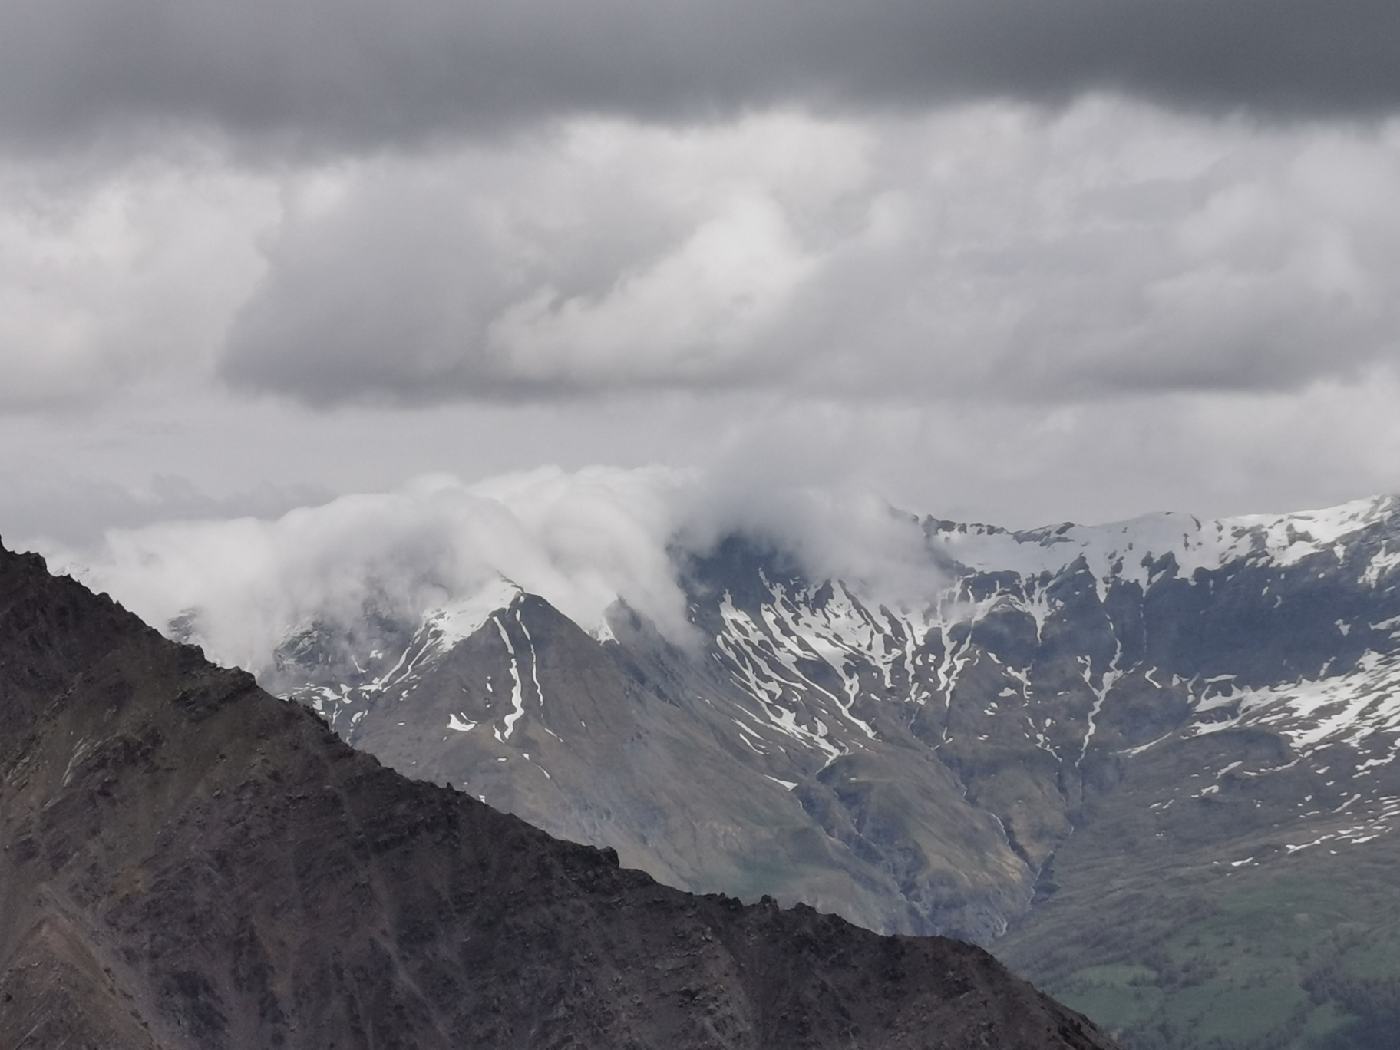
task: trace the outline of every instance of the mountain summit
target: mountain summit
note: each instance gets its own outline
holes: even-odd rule
[[[311,711],[264,694],[247,674],[212,667],[196,649],[168,642],[109,600],[49,574],[41,559],[0,550],[0,1005],[0,1045],[22,1050],[61,1046],[110,1050],[204,1050],[497,1047],[766,1048],[1108,1048],[1088,1024],[1009,975],[981,949],[941,939],[882,938],[817,912],[688,896],[619,866],[611,852],[566,844],[451,789],[410,781],[339,741]]]

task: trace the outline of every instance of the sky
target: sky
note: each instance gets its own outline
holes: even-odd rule
[[[400,0],[246,0],[0,0],[0,536],[53,551],[142,550],[150,563],[169,522],[219,523],[230,560],[251,556],[240,518],[274,526],[303,509],[376,494],[414,508],[425,486],[474,494],[544,485],[569,507],[601,477],[635,505],[630,479],[694,477],[733,515],[796,507],[782,492],[870,493],[911,511],[1025,527],[1064,519],[1096,523],[1169,508],[1209,515],[1303,509],[1400,488],[1400,7],[1391,0],[898,0],[594,0]],[[692,495],[665,512],[707,518]]]

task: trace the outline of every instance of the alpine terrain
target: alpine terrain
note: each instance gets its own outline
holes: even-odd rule
[[[263,693],[246,673],[215,668],[195,649],[168,642],[107,598],[48,574],[42,559],[0,551],[0,982],[0,1045],[10,1050],[219,1050],[482,1047],[781,1048],[1109,1048],[1087,1023],[1014,978],[981,949],[947,940],[881,937],[812,911],[688,896],[619,866],[610,852],[564,843],[455,791],[406,779],[337,740],[311,712]]]
[[[1169,513],[1101,527],[1063,525],[1021,532],[926,518],[927,559],[944,581],[918,601],[894,606],[852,582],[807,578],[780,546],[737,535],[700,554],[675,553],[695,638],[669,641],[619,599],[604,623],[578,624],[504,578],[407,622],[369,606],[357,625],[299,624],[277,653],[263,684],[318,711],[343,738],[411,776],[466,792],[561,837],[616,849],[623,863],[680,888],[806,903],[880,932],[952,934],[984,945],[1139,1048],[1381,1047],[1400,1020],[1400,902],[1389,890],[1400,857],[1400,620],[1400,499],[1374,498],[1319,512],[1210,521]],[[198,637],[197,611],[171,629]]]

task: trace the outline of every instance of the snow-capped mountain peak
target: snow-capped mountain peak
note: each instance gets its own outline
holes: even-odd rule
[[[475,633],[497,612],[509,610],[524,593],[518,585],[503,577],[494,577],[473,593],[452,600],[428,612],[423,618],[423,628],[432,635],[437,646],[443,650],[449,650]]]

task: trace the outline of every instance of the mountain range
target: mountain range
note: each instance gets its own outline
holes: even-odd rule
[[[289,632],[262,681],[315,710],[346,740],[406,774],[468,793],[563,838],[615,849],[623,863],[684,889],[805,903],[883,933],[954,935],[980,943],[1144,1050],[1208,1047],[1367,1048],[1400,1017],[1400,911],[1386,889],[1398,857],[1391,831],[1400,816],[1400,500],[1383,496],[1317,512],[1213,520],[1166,513],[1104,526],[1061,525],[1025,531],[923,518],[927,568],[941,582],[897,603],[858,581],[810,577],[780,542],[735,533],[706,551],[673,553],[693,636],[670,638],[619,598],[602,624],[579,624],[503,577],[412,619],[367,608],[354,625],[312,621]],[[197,638],[198,614],[171,629]]]
[[[214,667],[194,648],[169,642],[106,597],[49,574],[42,559],[0,550],[0,958],[0,1045],[12,1050],[222,1050],[481,1047],[520,1048],[1017,1048],[1047,1050],[1111,1048],[1085,1021],[1040,995],[976,947],[942,939],[881,937],[811,910],[687,895],[620,866],[615,852],[561,842],[456,790],[406,779],[339,741],[312,712],[263,693],[247,673]]]

